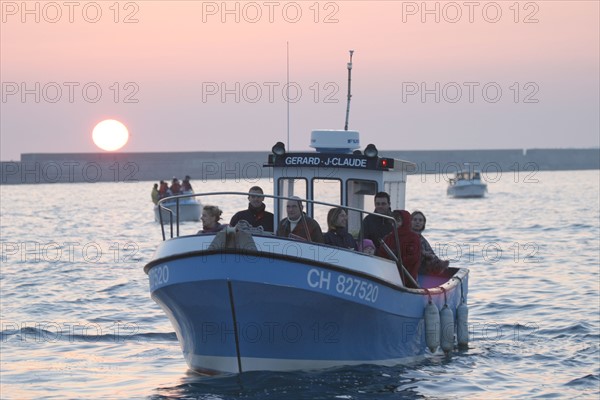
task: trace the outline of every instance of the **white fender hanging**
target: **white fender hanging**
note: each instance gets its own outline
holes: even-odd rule
[[[440,341],[440,314],[436,305],[432,303],[431,298],[428,304],[425,308],[424,313],[426,340],[427,346],[432,353],[436,351],[439,345]]]
[[[441,347],[443,351],[447,353],[453,350],[454,342],[454,318],[452,310],[445,304],[440,312],[441,338]]]
[[[457,308],[456,312],[457,316],[457,339],[459,347],[467,347],[469,342],[468,321],[468,307],[464,299]]]

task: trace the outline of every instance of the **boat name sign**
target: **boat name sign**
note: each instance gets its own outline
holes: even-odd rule
[[[367,157],[362,154],[348,154],[326,153],[289,153],[282,155],[270,155],[268,166],[283,167],[342,168],[347,168],[369,170],[381,170],[386,171],[394,168],[394,158],[372,157]]]
[[[313,166],[336,167],[363,168],[361,169],[367,168],[367,159],[365,158],[346,157],[334,156],[313,156],[286,156],[283,163],[287,166]]]

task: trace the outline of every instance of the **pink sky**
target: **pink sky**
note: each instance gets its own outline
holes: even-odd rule
[[[64,2],[1,1],[0,68],[2,85],[1,112],[1,161],[19,159],[21,153],[50,152],[100,152],[91,140],[93,126],[105,118],[118,119],[128,126],[132,137],[123,152],[269,150],[276,141],[287,141],[286,104],[282,91],[286,81],[286,42],[290,48],[290,80],[303,92],[290,107],[290,149],[307,149],[311,129],[343,129],[346,103],[348,49],[354,49],[350,129],[360,130],[362,144],[375,143],[384,150],[599,147],[599,3],[595,1],[508,1],[488,2],[426,2],[429,13],[424,12],[423,2],[364,1],[226,2],[231,13],[224,13],[223,2],[170,2],[150,1],[118,2],[118,16],[114,1],[79,2],[73,7]],[[222,98],[221,88],[231,91]],[[63,92],[57,100],[57,87]],[[422,89],[430,90],[423,98]]]

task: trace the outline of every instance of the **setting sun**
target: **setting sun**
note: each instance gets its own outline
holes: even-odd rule
[[[114,151],[120,149],[127,143],[129,136],[126,126],[120,122],[115,120],[104,120],[96,125],[93,130],[92,137],[95,144],[101,149],[107,151]]]

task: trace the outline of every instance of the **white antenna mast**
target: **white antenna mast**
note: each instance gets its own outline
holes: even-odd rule
[[[348,73],[348,84],[347,105],[346,114],[345,125],[344,130],[348,131],[348,124],[350,107],[351,93],[351,78],[352,62],[352,58],[354,50],[349,50],[350,56],[350,61],[347,65]]]
[[[286,147],[289,151],[290,147],[289,143],[290,139],[290,112],[289,91],[289,42],[286,42],[287,58],[287,79],[286,92],[287,114],[287,145]]]

